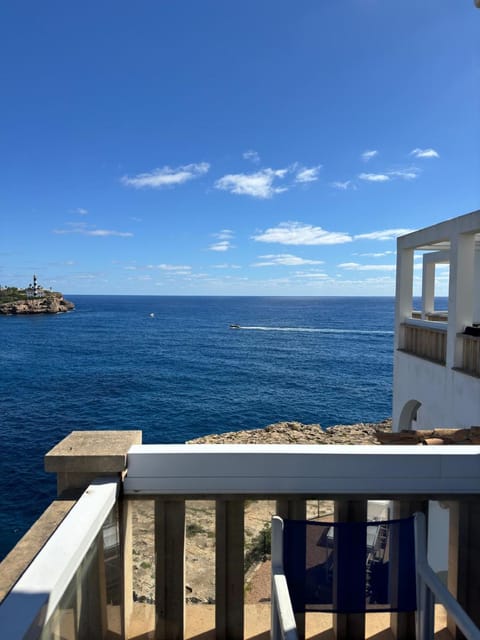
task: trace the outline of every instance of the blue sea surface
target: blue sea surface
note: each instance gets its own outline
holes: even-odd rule
[[[98,296],[65,296],[77,305],[72,313],[53,315],[0,317],[0,397],[1,401],[0,518],[0,558],[4,556],[55,496],[55,477],[43,471],[43,455],[72,430],[103,429],[141,429],[144,443],[177,443],[205,434],[263,427],[281,419],[328,425],[380,421],[391,415],[394,298],[357,298]],[[242,329],[229,329],[231,323],[239,324]]]

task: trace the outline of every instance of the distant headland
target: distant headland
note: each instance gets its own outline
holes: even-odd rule
[[[19,315],[42,314],[55,314],[70,311],[74,309],[74,303],[64,299],[63,294],[46,289],[38,284],[36,275],[34,273],[33,278],[33,282],[24,288],[20,288],[8,286],[0,286],[0,315]]]

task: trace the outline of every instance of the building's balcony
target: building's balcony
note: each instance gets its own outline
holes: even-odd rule
[[[268,638],[270,625],[270,592],[267,588],[262,602],[245,606],[246,596],[244,564],[248,529],[244,513],[253,501],[269,501],[267,511],[295,519],[305,519],[310,500],[318,511],[320,501],[332,501],[336,521],[366,520],[369,500],[391,501],[393,515],[401,517],[420,511],[427,513],[429,500],[441,500],[450,510],[449,588],[478,626],[480,618],[475,596],[480,576],[480,554],[477,543],[480,527],[478,500],[480,473],[480,447],[264,445],[139,445],[140,432],[74,432],[46,456],[46,470],[57,472],[59,493],[64,494],[88,486],[74,503],[57,500],[0,566],[0,629],[7,640],[26,638],[88,640],[99,638],[229,639]],[[372,637],[376,639],[415,638],[414,613],[373,614],[314,614],[298,619],[299,634],[318,639]],[[215,595],[211,604],[189,604],[185,572],[188,534],[199,530],[195,506],[211,502],[214,530],[200,532],[215,539],[215,548],[209,564]],[[457,637],[453,620],[449,622],[450,634],[440,614],[435,638],[440,639]]]
[[[463,363],[462,370],[465,372],[480,378],[480,336],[469,335],[465,333],[459,336],[463,343],[463,353],[462,351]]]
[[[400,343],[399,348],[409,354],[443,365],[446,363],[447,333],[447,327],[445,323],[439,321],[425,320],[410,320],[401,325],[401,329],[402,337]]]
[[[439,318],[420,319],[414,316],[400,325],[399,350],[409,354],[445,366],[447,359],[447,349],[448,327],[446,321]],[[460,344],[460,361],[454,369],[480,378],[480,337],[478,328],[474,326],[475,335],[470,334],[468,327],[464,332],[455,334],[456,339]]]

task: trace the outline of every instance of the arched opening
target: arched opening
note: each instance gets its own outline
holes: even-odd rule
[[[420,408],[421,404],[418,400],[412,399],[407,402],[404,406],[400,414],[399,419],[398,426],[399,430],[406,429],[412,429],[413,423],[416,422],[418,409]]]

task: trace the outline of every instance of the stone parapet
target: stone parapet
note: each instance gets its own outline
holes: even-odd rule
[[[57,473],[57,491],[59,496],[67,491],[84,490],[96,477],[109,476],[123,473],[126,468],[128,450],[133,444],[142,444],[142,434],[141,430],[113,431],[100,430],[102,431],[73,431],[45,455],[45,471]]]
[[[76,501],[62,500],[53,501],[42,515],[3,560],[0,564],[0,603],[3,601],[15,584],[58,526],[74,505]]]

